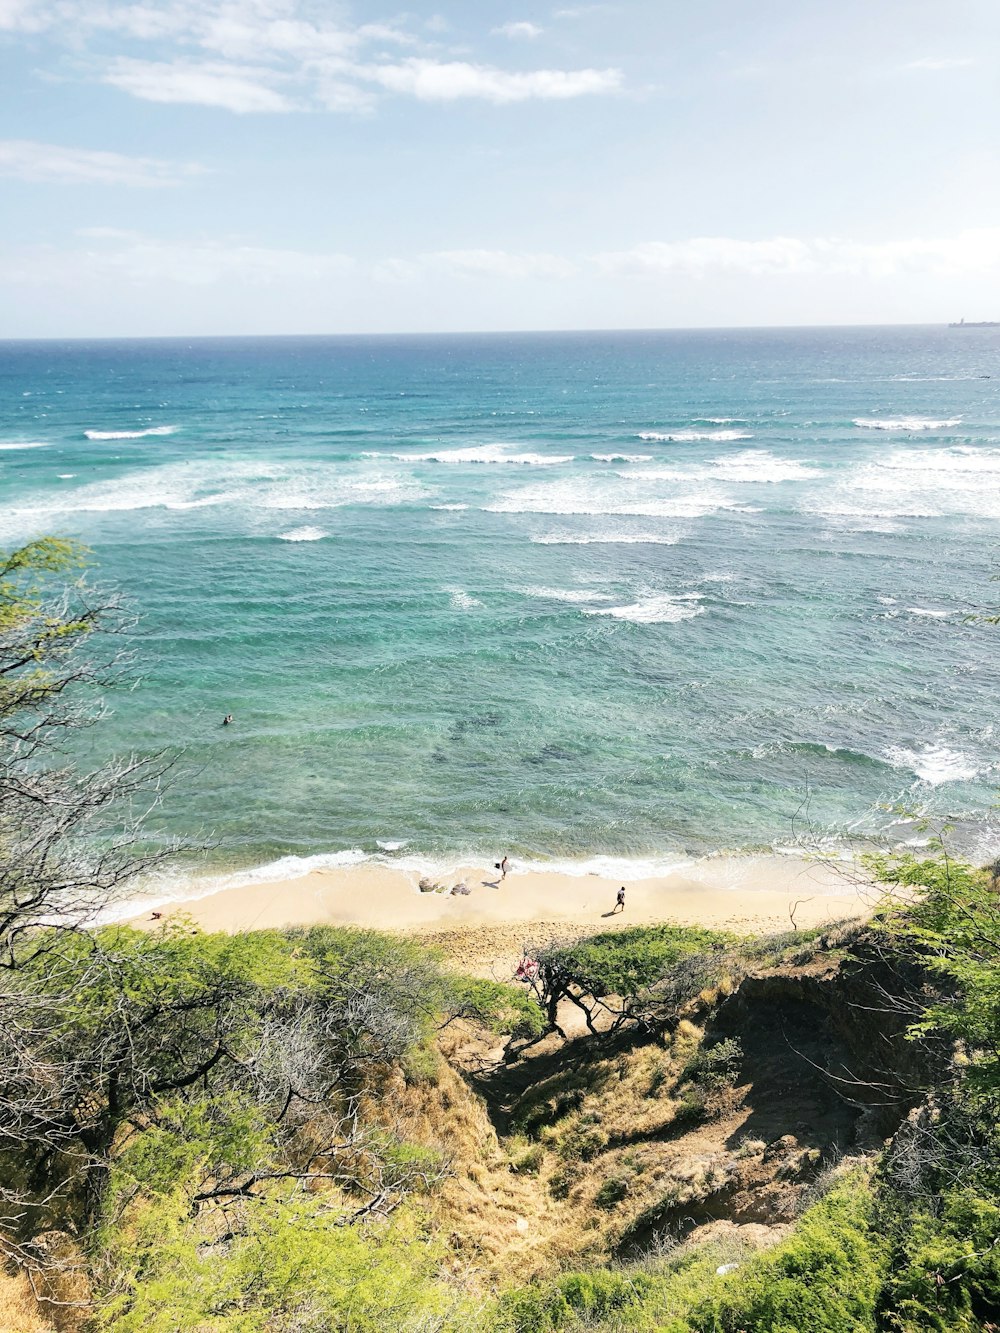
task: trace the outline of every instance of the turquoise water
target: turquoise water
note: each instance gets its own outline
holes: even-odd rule
[[[49,531],[77,536],[93,546],[101,579],[122,586],[144,617],[136,640],[143,682],[88,739],[90,759],[114,750],[179,747],[181,770],[157,817],[163,831],[214,840],[213,862],[247,868],[285,857],[490,857],[584,861],[598,856],[667,862],[716,849],[868,835],[917,836],[882,808],[894,800],[959,820],[959,837],[983,855],[999,843],[991,812],[999,771],[995,725],[998,630],[966,623],[965,613],[1000,601],[994,573],[1000,501],[1000,339],[995,331],[906,329],[0,344],[0,544]]]

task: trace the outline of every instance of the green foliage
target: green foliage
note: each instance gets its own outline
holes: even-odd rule
[[[0,719],[39,709],[61,691],[64,678],[62,668],[69,656],[104,621],[105,614],[88,607],[83,599],[77,604],[60,581],[52,582],[49,575],[64,575],[83,566],[88,550],[78,543],[44,536],[8,554],[0,554]]]
[[[987,1317],[995,1321],[1000,1314],[1000,1207],[995,1196],[987,1198],[970,1187],[947,1191],[940,1199],[926,1202],[909,1214],[902,1229],[889,1218],[889,1224],[899,1237],[899,1248],[886,1284],[885,1303],[890,1315],[890,1327],[900,1333],[978,1333]]]
[[[968,1058],[962,1092],[968,1100],[993,1103],[1000,1101],[1000,897],[993,890],[989,873],[945,857],[917,860],[911,856],[871,859],[871,865],[882,880],[916,891],[911,900],[886,913],[884,926],[897,948],[908,953],[935,982],[938,992],[909,1031],[914,1040],[938,1033],[961,1040]]]
[[[529,993],[509,985],[487,980],[458,976],[451,981],[445,1004],[446,1010],[455,1015],[470,1018],[498,1034],[508,1034],[517,1038],[529,1038],[539,1036],[545,1027],[544,1014],[536,999]]]
[[[587,993],[597,997],[614,994],[629,997],[654,985],[683,959],[707,952],[720,952],[735,942],[736,936],[697,927],[658,925],[632,928],[600,934],[572,945],[545,951],[540,958],[546,968],[557,969],[568,976]]]
[[[707,1104],[706,1090],[695,1085],[684,1089],[678,1098],[675,1105],[671,1123],[676,1127],[693,1124],[703,1118],[706,1112]]]
[[[885,1273],[885,1249],[872,1227],[873,1195],[864,1178],[856,1175],[831,1192],[804,1214],[792,1236],[778,1247],[740,1266],[738,1272],[726,1277],[692,1309],[686,1326],[704,1333],[736,1333],[745,1329],[766,1329],[770,1333],[856,1333],[875,1328],[876,1303]]]
[[[529,1142],[523,1135],[515,1135],[506,1142],[506,1151],[512,1170],[519,1173],[533,1175],[538,1173],[544,1160],[545,1153],[542,1144]]]
[[[432,1035],[458,1006],[501,1030],[540,1023],[537,1011],[517,990],[455,978],[420,944],[367,931],[325,929],[208,936],[177,918],[154,932],[113,926],[93,933],[39,931],[34,949],[13,972],[0,975],[0,998],[22,995],[41,1016],[24,1038],[32,1043],[31,1089],[0,1069],[5,1107],[22,1098],[32,1116],[44,1111],[70,1155],[39,1145],[37,1173],[95,1167],[83,1220],[93,1256],[100,1329],[240,1333],[450,1327],[452,1299],[435,1275],[441,1252],[406,1219],[406,1198],[434,1184],[446,1166],[438,1152],[405,1140],[383,1091],[388,1073],[403,1066],[409,1077],[435,1077],[439,1061]],[[20,1132],[31,1143],[31,1121]],[[465,1314],[454,1327],[471,1327]]]
[[[0,553],[0,629],[8,632],[26,623],[41,609],[48,582],[45,576],[54,573],[63,574],[85,565],[88,549],[77,542],[47,536],[32,541],[8,554]]]
[[[115,1158],[102,1209],[105,1218],[114,1218],[122,1205],[140,1192],[156,1197],[175,1196],[181,1182],[186,1182],[192,1195],[224,1174],[265,1171],[275,1163],[277,1153],[274,1123],[263,1108],[246,1102],[231,1092],[190,1100],[175,1098],[161,1100],[156,1106],[156,1120],[140,1132],[129,1135]]]
[[[618,1312],[629,1312],[640,1304],[655,1284],[646,1274],[598,1270],[587,1273],[569,1273],[549,1284],[531,1287],[508,1293],[501,1299],[497,1313],[497,1329],[518,1333],[548,1333],[570,1327],[582,1316],[589,1322],[601,1320]]]
[[[710,1089],[734,1083],[743,1054],[742,1047],[738,1038],[727,1038],[710,1045],[701,1045],[682,1070],[678,1082],[691,1081]]]
[[[586,1328],[657,1330],[661,1333],[848,1333],[874,1333],[877,1301],[886,1270],[886,1254],[882,1238],[873,1227],[873,1196],[867,1176],[854,1173],[804,1214],[792,1236],[776,1247],[739,1263],[735,1272],[720,1276],[714,1271],[723,1255],[710,1247],[687,1253],[663,1267],[572,1275],[511,1294],[502,1301],[503,1328],[522,1333],[542,1333],[576,1326],[577,1317],[586,1316]]]
[[[594,1196],[594,1203],[598,1207],[609,1211],[613,1209],[628,1195],[631,1181],[628,1176],[617,1175],[606,1178]]]
[[[108,1333],[358,1333],[384,1333],[385,1328],[462,1328],[459,1309],[435,1274],[442,1250],[422,1235],[411,1217],[403,1214],[386,1225],[365,1230],[343,1225],[344,1217],[328,1200],[277,1187],[256,1201],[246,1233],[226,1238],[216,1221],[191,1215],[186,1192],[180,1185],[174,1192],[136,1198],[115,1227],[104,1231],[101,1265],[108,1278],[95,1327]]]

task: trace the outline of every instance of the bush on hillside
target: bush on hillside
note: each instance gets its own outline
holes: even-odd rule
[[[559,972],[588,994],[597,997],[612,995],[630,997],[649,988],[666,976],[681,960],[696,955],[722,951],[735,942],[736,936],[697,927],[657,925],[603,933],[570,945],[543,951],[540,960],[547,970]]]

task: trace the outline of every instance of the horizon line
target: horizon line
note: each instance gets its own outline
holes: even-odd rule
[[[23,336],[0,335],[0,345],[9,343],[161,341],[241,341],[295,339],[466,338],[594,335],[599,334],[700,333],[800,331],[864,329],[945,328],[958,326],[956,321],[935,320],[884,323],[769,324],[670,326],[621,326],[584,328],[429,330],[390,330],[361,332],[261,333],[205,333],[73,335],[47,334]],[[964,328],[975,328],[978,321],[965,321]]]

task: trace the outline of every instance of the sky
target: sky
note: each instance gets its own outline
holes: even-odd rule
[[[0,338],[752,326],[1000,319],[1000,4],[995,0],[653,0],[543,5],[536,0],[418,1],[407,9],[309,0],[0,0]]]

